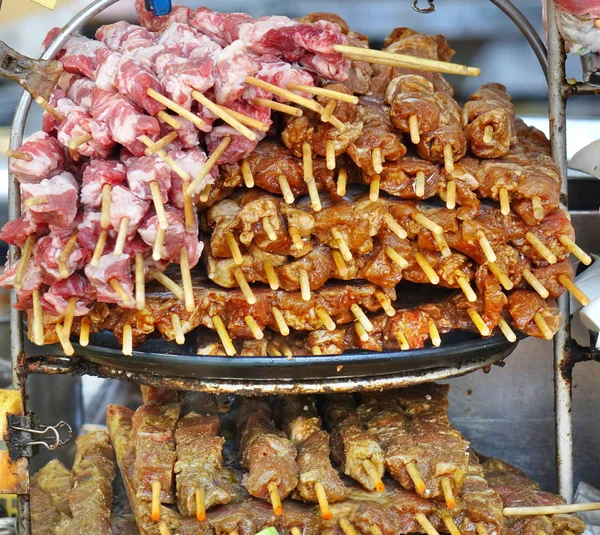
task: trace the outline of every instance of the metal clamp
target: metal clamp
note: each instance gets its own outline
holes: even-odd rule
[[[45,447],[49,452],[67,444],[72,439],[72,429],[68,423],[62,421],[52,426],[46,426],[40,425],[36,414],[31,413],[24,416],[12,415],[8,415],[8,448],[10,456],[13,459],[24,457],[30,458],[37,454],[40,447]],[[66,438],[61,438],[61,432]]]
[[[435,7],[434,0],[428,0],[428,7],[426,8],[420,8],[419,5],[419,0],[413,0],[412,5],[412,9],[422,14],[429,14],[434,12],[435,11]]]

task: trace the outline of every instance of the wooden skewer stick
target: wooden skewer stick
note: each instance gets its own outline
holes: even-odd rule
[[[482,230],[478,230],[476,234],[477,240],[488,262],[496,262],[497,258],[495,253],[488,239]]]
[[[29,162],[33,160],[33,155],[27,152],[20,151],[14,150],[7,150],[6,153],[8,158],[10,158],[22,160]]]
[[[330,510],[328,501],[327,496],[325,490],[323,486],[319,481],[314,484],[314,489],[316,494],[320,509],[322,518],[325,520],[329,520],[332,518],[332,514]]]
[[[535,195],[532,199],[532,209],[534,218],[539,221],[543,219],[544,217],[544,211],[542,202],[540,197]]]
[[[150,156],[154,154],[158,151],[163,149],[178,137],[178,133],[173,131],[169,133],[152,144],[145,149],[145,155]]]
[[[201,170],[188,187],[187,192],[188,196],[193,196],[196,191],[204,179],[210,172],[231,142],[231,137],[227,136],[222,139],[215,150],[208,159]]]
[[[211,319],[223,346],[225,350],[227,356],[234,356],[236,353],[236,351],[232,341],[221,318],[217,314],[211,318]]]
[[[92,139],[92,135],[89,133],[85,133],[78,137],[70,140],[68,144],[68,148],[71,150],[75,150],[80,146],[86,143]]]
[[[321,115],[321,121],[324,122],[330,122],[332,118],[334,112],[337,105],[337,101],[332,99],[327,104],[324,109],[323,113]]]
[[[124,324],[122,334],[123,339],[122,346],[122,353],[127,356],[131,356],[133,352],[133,337],[132,328],[131,324]]]
[[[372,164],[375,173],[379,175],[383,172],[383,159],[381,147],[377,147],[372,150],[371,156]]]
[[[501,211],[502,215],[506,215],[510,214],[511,209],[510,208],[510,203],[509,192],[505,187],[501,187],[499,192],[499,196]]]
[[[334,170],[336,166],[336,162],[335,145],[331,139],[326,142],[326,166],[328,170]]]
[[[159,523],[159,531],[160,535],[171,535],[171,532],[169,528],[165,522],[164,521]]]
[[[160,228],[164,230],[167,230],[169,226],[163,202],[159,184],[156,182],[151,182],[150,186],[153,202],[157,217]]]
[[[65,116],[48,103],[43,97],[39,96],[35,98],[35,102],[41,107],[59,123],[61,123],[65,120]]]
[[[386,212],[383,217],[384,222],[387,226],[398,238],[403,239],[407,238],[408,235],[406,231],[396,220],[389,212]]]
[[[450,478],[444,476],[441,480],[441,485],[443,493],[447,508],[451,510],[456,506],[456,501],[454,496],[452,484]]]
[[[206,127],[206,123],[198,116],[151,88],[148,88],[146,94],[178,115],[192,122],[198,129],[202,129]]]
[[[292,91],[306,92],[310,94],[324,96],[329,98],[354,104],[358,104],[359,100],[357,96],[347,94],[329,89],[320,87],[303,85],[294,83],[289,83],[286,88]]]
[[[443,257],[449,257],[452,253],[450,248],[444,236],[444,235],[433,234],[433,236],[439,251]]]
[[[109,280],[109,284],[114,292],[116,293],[118,297],[122,302],[125,306],[129,305],[131,301],[130,297],[124,289],[120,282],[114,278]]]
[[[191,176],[176,162],[162,149],[155,152],[154,155],[158,157],[170,167],[177,175],[181,177],[185,184],[191,180]],[[148,147],[152,146],[154,143],[147,135],[141,135],[137,139]]]
[[[272,313],[279,330],[282,336],[289,336],[290,332],[289,328],[281,311],[276,307],[272,307]]]
[[[573,255],[585,265],[590,265],[592,261],[591,257],[586,253],[572,240],[568,236],[564,235],[560,235],[559,240]]]
[[[434,527],[431,523],[423,513],[417,513],[415,516],[416,521],[420,524],[424,531],[427,535],[439,535],[438,531]]]
[[[71,235],[63,248],[60,253],[58,258],[58,262],[59,272],[62,278],[65,279],[69,277],[70,275],[68,268],[67,263],[75,245],[77,241],[77,231]]]
[[[276,483],[272,482],[267,485],[269,493],[274,514],[277,516],[282,516],[283,510],[281,500],[278,487]]]
[[[241,169],[245,185],[248,188],[253,188],[255,184],[252,172],[248,160],[242,160]]]
[[[381,529],[376,525],[371,525],[369,528],[371,535],[383,535]]]
[[[336,249],[331,250],[332,257],[339,275],[342,279],[348,276],[348,268],[341,253]]]
[[[534,321],[539,329],[546,340],[550,340],[554,337],[552,331],[543,317],[538,311],[534,316]]]
[[[237,265],[242,265],[244,261],[243,257],[238,244],[232,232],[226,233],[226,240],[231,253],[232,257],[234,261]]]
[[[445,514],[442,514],[442,520],[448,531],[450,535],[462,535],[458,527],[455,523],[451,516],[447,513],[443,513]]]
[[[111,184],[105,183],[102,187],[102,196],[101,213],[100,224],[102,229],[107,229],[110,225],[110,217],[111,195]]]
[[[311,293],[309,275],[307,269],[301,269],[299,272],[299,281],[301,292],[302,299],[305,301],[311,301]]]
[[[118,255],[123,254],[124,247],[127,236],[127,232],[129,223],[129,217],[123,217],[119,224],[119,228],[117,236],[113,253],[114,255]]]
[[[410,345],[404,332],[402,326],[402,324],[399,324],[396,334],[396,339],[402,351],[405,351],[410,349]]]
[[[380,290],[375,291],[375,297],[388,317],[392,317],[395,316],[396,312],[394,308],[390,299]]]
[[[415,259],[417,263],[421,268],[431,283],[431,284],[435,285],[439,284],[440,280],[439,275],[435,271],[427,259],[422,253],[417,251],[414,255]]]
[[[311,200],[311,207],[315,212],[319,212],[322,208],[322,207],[317,187],[316,183],[313,178],[313,180],[307,183],[309,196]]]
[[[63,325],[57,324],[55,326],[55,330],[62,348],[62,349],[66,356],[71,356],[74,354],[74,350],[70,341],[66,336],[62,326]]]
[[[516,342],[517,338],[516,334],[514,332],[504,318],[500,318],[498,321],[498,326],[508,341],[512,343]]]
[[[360,341],[365,342],[369,341],[369,334],[361,324],[357,322],[354,323],[355,332],[356,332],[358,336]]]
[[[421,496],[424,496],[428,494],[427,488],[420,474],[414,461],[409,461],[411,462],[406,463],[405,467],[415,487],[416,492]]]
[[[252,103],[257,106],[267,107],[275,111],[278,111],[292,116],[299,117],[303,115],[303,110],[298,108],[264,98],[255,98]]]
[[[304,243],[301,236],[299,231],[298,228],[289,225],[288,230],[293,243],[292,247],[297,250],[299,250],[304,247]]]
[[[79,344],[83,347],[89,346],[90,324],[90,319],[86,316],[82,318],[80,325],[80,329]]]
[[[428,328],[431,341],[432,341],[432,345],[436,347],[440,347],[441,345],[441,338],[439,332],[435,323],[433,320],[429,320],[428,324]]]
[[[363,468],[371,480],[377,492],[381,492],[385,491],[385,486],[378,472],[373,464],[368,458],[362,461]]]
[[[263,259],[263,266],[269,285],[272,290],[278,290],[280,286],[279,280],[277,274],[272,265],[271,261],[267,259]]]
[[[420,132],[418,116],[416,115],[411,115],[408,120],[409,130],[410,134],[411,142],[416,145],[420,143]]]
[[[329,118],[328,122],[338,130],[342,132],[346,129],[346,125],[334,115],[333,115]]]
[[[402,269],[406,269],[409,265],[408,261],[405,259],[390,246],[386,246],[385,252],[392,262]]]
[[[456,206],[456,182],[453,180],[448,180],[446,187],[446,207],[449,209],[454,209]]]
[[[270,125],[264,122],[263,122],[239,112],[233,110],[224,106],[219,105],[220,108],[242,124],[248,127],[253,128],[262,132],[268,132],[270,128]]]
[[[206,520],[205,497],[205,492],[203,487],[199,487],[201,488],[196,489],[195,493],[196,505],[196,516],[197,520],[202,522]]]
[[[446,144],[443,149],[445,170],[450,174],[454,173],[454,161],[452,145],[450,144]]]
[[[590,299],[585,295],[567,275],[563,273],[558,276],[557,278],[560,284],[564,286],[584,307],[590,303]]]
[[[420,212],[414,212],[410,215],[415,221],[428,230],[429,230],[435,234],[443,234],[443,228],[437,224]]]
[[[338,174],[337,187],[336,191],[339,196],[343,196],[346,194],[347,180],[347,167],[341,167]]]
[[[284,199],[287,204],[294,204],[295,198],[289,183],[287,179],[284,175],[279,175],[278,180],[279,185]]]
[[[455,276],[457,284],[458,284],[469,302],[474,302],[477,300],[477,296],[472,288],[468,279],[465,275],[461,273],[457,273]]]
[[[341,232],[335,226],[331,230],[332,235],[337,244],[339,250],[343,258],[347,262],[352,261],[353,256]]]
[[[213,102],[200,92],[196,91],[192,91],[191,94],[192,97],[218,117],[240,133],[243,136],[252,141],[256,141],[257,137],[256,133],[252,131],[222,107]]]
[[[268,216],[264,216],[261,220],[263,228],[264,231],[270,241],[274,241],[277,239],[277,235],[271,221]]]
[[[531,232],[527,232],[525,236],[526,239],[538,252],[549,264],[554,264],[557,262],[557,258],[537,236]]]
[[[349,521],[345,518],[341,518],[339,521],[339,525],[345,535],[357,535],[357,533],[355,529]]]
[[[180,267],[184,297],[185,310],[190,313],[194,311],[195,305],[191,272],[188,254],[186,247],[185,246],[180,248]]]
[[[39,346],[44,345],[45,338],[44,334],[43,321],[43,312],[40,297],[40,290],[37,289],[32,292],[33,310],[33,323],[34,343]]]
[[[266,349],[267,355],[275,357],[279,357],[283,356],[281,352],[272,344],[268,344]]]
[[[320,306],[315,308],[315,313],[324,326],[328,331],[334,331],[336,328],[336,324],[327,312],[323,307]]]
[[[25,273],[30,260],[35,239],[35,235],[29,235],[26,239],[23,248],[21,252],[21,257],[15,274],[14,281],[14,286],[17,290],[21,288]]]
[[[275,85],[271,84],[250,76],[247,76],[245,80],[247,84],[264,89],[274,94],[287,99],[290,101],[312,110],[320,115],[323,113],[323,107],[316,101],[301,96],[286,89],[281,88]]]
[[[247,303],[251,305],[256,303],[257,300],[243,274],[240,268],[236,268],[233,272],[234,277],[241,291],[245,298]]]
[[[181,124],[180,122],[177,118],[172,116],[165,111],[166,110],[161,110],[157,115],[157,117],[170,126],[174,129],[176,130],[180,129],[182,125]]]
[[[319,346],[317,345],[313,345],[311,349],[311,351],[312,355],[319,356],[323,355],[322,354],[322,352]]]
[[[528,283],[543,299],[547,299],[549,297],[549,293],[547,289],[543,285],[533,274],[529,269],[524,269],[522,273],[523,277]]]
[[[183,332],[181,321],[179,315],[175,313],[171,313],[171,323],[173,331],[175,335],[175,340],[178,345],[183,345],[185,342],[185,336]]]
[[[512,290],[514,286],[512,282],[508,277],[502,270],[497,263],[493,262],[488,262],[488,267],[490,271],[496,278],[500,283],[506,290]]]
[[[37,197],[31,197],[24,201],[24,206],[29,207],[39,205],[47,204],[48,200],[46,196],[39,196]]]
[[[244,319],[246,323],[252,334],[256,340],[260,340],[264,338],[264,333],[260,328],[254,317],[250,315],[246,315]]]
[[[302,531],[297,527],[293,527],[289,530],[291,531],[291,535],[302,535]]]
[[[481,335],[485,337],[490,335],[490,330],[483,320],[480,314],[473,308],[467,309],[467,313],[477,328]]]
[[[175,295],[179,300],[184,301],[184,293],[182,288],[174,281],[169,277],[155,268],[148,268],[148,274],[154,279],[161,284]]]
[[[484,130],[483,139],[484,144],[489,144],[492,140],[493,138],[494,130],[492,125],[487,125]]]
[[[415,195],[420,198],[424,197],[425,191],[425,174],[422,172],[418,172],[415,179]]]
[[[152,494],[151,515],[151,519],[155,522],[160,521],[161,517],[161,481],[153,481],[151,484]]]
[[[153,245],[153,249],[152,258],[158,262],[162,257],[163,249],[165,234],[165,230],[158,226],[156,232],[155,241]]]
[[[364,312],[359,305],[355,303],[349,308],[357,320],[364,328],[368,333],[372,332],[374,330],[374,326]]]
[[[90,264],[95,267],[98,266],[99,261],[104,252],[108,235],[108,231],[103,229],[100,233]]]
[[[77,303],[77,297],[71,297],[68,301],[67,310],[66,308],[63,324],[63,332],[66,339],[70,339],[71,335],[72,327],[74,316],[75,311]]]
[[[489,535],[489,532],[486,526],[483,522],[479,522],[474,526],[476,527],[477,535]]]
[[[542,516],[558,514],[564,514],[600,510],[600,502],[592,502],[590,503],[564,504],[545,506],[513,507],[504,507],[503,512],[504,516]]]
[[[378,174],[371,177],[369,195],[369,199],[374,202],[379,199],[380,192],[380,188],[381,180],[380,176]]]

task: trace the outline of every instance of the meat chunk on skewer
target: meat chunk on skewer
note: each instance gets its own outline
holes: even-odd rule
[[[30,156],[27,158],[10,158],[9,165],[9,171],[14,174],[17,179],[20,183],[38,183],[44,179],[48,179],[57,174],[61,173],[63,169],[65,159],[64,150],[55,138],[50,136],[44,132],[37,132],[26,139],[16,151]]]
[[[113,187],[124,183],[127,177],[126,168],[121,162],[108,160],[91,160],[84,170],[81,191],[81,202],[86,205],[95,208],[101,207],[102,202],[102,191],[105,184]]]

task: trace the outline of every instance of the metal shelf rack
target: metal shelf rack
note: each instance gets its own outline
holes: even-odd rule
[[[11,324],[12,389],[0,392],[0,446],[8,431],[5,415],[12,414],[27,418],[25,389],[28,375],[33,373],[52,374],[94,375],[101,377],[110,377],[144,383],[169,385],[175,388],[215,391],[227,390],[226,382],[155,376],[149,373],[130,372],[88,362],[82,359],[60,356],[28,357],[24,349],[23,320],[21,312],[11,309]],[[545,0],[548,17],[548,51],[530,23],[509,0],[490,0],[514,22],[528,40],[548,79],[549,95],[549,111],[553,156],[562,173],[562,203],[567,207],[566,106],[568,98],[575,95],[600,95],[600,87],[583,82],[570,83],[566,80],[564,44],[557,28],[555,7],[552,0]],[[575,363],[589,360],[600,360],[600,352],[579,345],[571,338],[569,296],[564,296],[558,301],[564,320],[554,340],[554,399],[557,471],[559,493],[570,503],[573,498],[572,376]],[[18,528],[21,535],[30,535],[27,455],[34,454],[30,451],[10,465],[15,477],[0,482],[0,493],[18,493]],[[380,378],[377,383],[361,384],[356,382],[332,384],[330,391],[347,390],[351,387],[384,389],[412,383],[432,381],[469,372],[482,366],[427,372],[401,378]],[[96,0],[73,18],[41,57],[50,60],[85,23],[118,0]],[[10,144],[13,149],[20,145],[27,115],[31,104],[31,96],[25,92],[16,110]],[[13,177],[9,186],[9,219],[19,217],[20,198],[18,185]],[[234,388],[240,394],[269,393],[269,385],[253,382]],[[433,12],[434,0],[428,0],[429,8],[420,9],[418,0],[413,0],[413,8],[424,13]],[[0,470],[5,466],[1,462],[10,462],[7,450],[0,448]],[[12,246],[9,253],[11,262],[18,257],[19,251]],[[306,391],[321,391],[321,385],[313,384]],[[31,434],[25,434],[25,445],[35,440]],[[485,366],[495,363],[492,358]],[[293,383],[288,392],[294,393]],[[13,292],[11,304],[16,300]],[[55,446],[61,445],[58,437]]]

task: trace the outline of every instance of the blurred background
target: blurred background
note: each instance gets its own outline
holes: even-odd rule
[[[372,49],[380,47],[385,37],[397,26],[406,26],[432,34],[443,33],[457,51],[456,62],[481,67],[482,75],[479,79],[451,77],[459,101],[463,101],[482,83],[496,81],[505,84],[514,98],[518,115],[548,133],[547,85],[536,58],[519,31],[503,13],[487,0],[436,0],[436,13],[422,16],[411,9],[411,0],[306,0],[299,2],[268,0],[218,0],[204,3],[209,8],[221,11],[246,11],[255,17],[276,14],[298,17],[313,11],[331,11],[343,16],[351,28],[370,36]],[[494,367],[488,376],[481,372],[451,381],[451,414],[454,422],[472,442],[475,449],[499,456],[524,469],[547,489],[555,490],[552,342],[531,339],[522,342],[503,368]],[[73,424],[76,431],[85,423],[102,424],[105,405],[109,402],[135,405],[138,389],[132,385],[90,378],[52,377],[34,377],[29,382],[30,408],[38,412],[43,422],[52,423],[64,419]],[[582,480],[600,486],[600,427],[598,423],[598,389],[600,369],[597,363],[589,362],[575,369],[574,396],[576,482]],[[0,39],[24,54],[37,57],[42,39],[51,27],[64,25],[86,2],[59,0],[55,11],[49,11],[28,0],[3,0],[0,12]],[[600,224],[598,215],[599,181],[576,173],[570,173],[570,203],[580,245],[591,253],[600,253],[600,234],[590,231]],[[569,102],[568,145],[569,156],[600,136],[600,97],[574,99]],[[21,92],[18,85],[0,80],[0,225],[6,220],[7,164],[5,156],[12,116]],[[122,19],[135,22],[133,0],[122,0],[86,26],[85,33],[91,37],[97,26]],[[541,33],[541,0],[513,0]],[[6,344],[0,344],[0,380],[8,381],[8,349]],[[581,68],[578,57],[568,61],[568,77],[581,78]],[[7,299],[4,295],[4,323],[0,323],[0,341],[8,340]],[[29,122],[29,132],[39,129],[41,113],[34,105]],[[44,455],[34,460],[34,469],[50,458]],[[58,454],[67,460],[71,452],[66,448]],[[188,0],[182,3],[195,7],[199,5]]]

